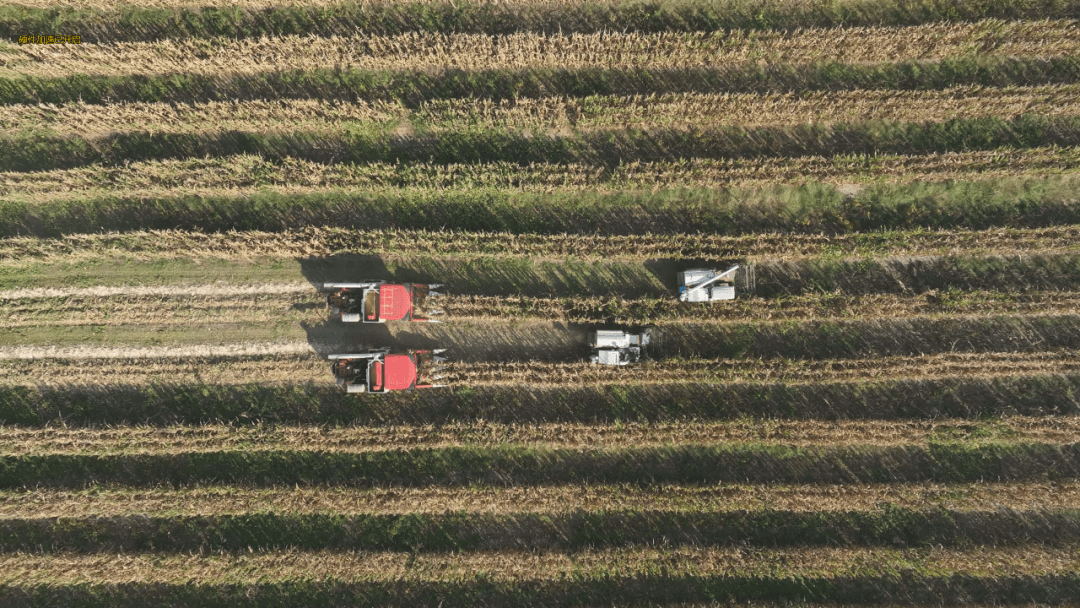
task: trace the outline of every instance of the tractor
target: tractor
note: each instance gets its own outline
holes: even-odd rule
[[[332,291],[327,297],[327,305],[331,314],[339,315],[343,322],[383,323],[389,321],[415,321],[440,322],[427,317],[443,313],[440,309],[425,310],[427,299],[443,295],[433,290],[443,286],[439,284],[397,284],[384,281],[371,281],[358,283],[324,283],[322,289]]]
[[[337,354],[328,356],[333,362],[331,369],[339,385],[349,393],[384,393],[394,391],[410,391],[421,388],[432,388],[445,386],[430,383],[441,378],[437,373],[441,368],[440,364],[446,361],[445,357],[440,356],[446,349],[424,350],[410,350],[394,354],[389,347],[357,354]]]

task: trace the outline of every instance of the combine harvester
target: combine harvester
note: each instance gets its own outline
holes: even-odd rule
[[[327,298],[327,305],[333,315],[339,314],[343,322],[383,323],[389,321],[415,321],[440,322],[426,317],[441,314],[442,310],[429,310],[419,313],[426,305],[426,299],[441,296],[435,289],[443,286],[439,284],[394,284],[383,281],[372,281],[357,283],[323,283],[323,289],[333,291]]]
[[[645,358],[645,348],[650,342],[652,328],[646,328],[639,334],[633,334],[620,330],[599,330],[590,333],[590,345],[595,352],[591,357],[591,362],[596,364],[622,366],[638,362]]]
[[[679,293],[679,299],[683,302],[708,302],[722,300],[735,300],[734,277],[740,265],[736,265],[722,273],[715,270],[705,269],[692,269],[678,273]]]
[[[446,386],[430,383],[441,378],[435,373],[441,370],[439,364],[447,360],[439,355],[446,349],[424,350],[410,350],[403,353],[391,353],[391,349],[385,348],[358,354],[331,354],[328,358],[334,361],[331,368],[339,386],[343,386],[348,393],[385,393],[393,391],[410,391],[420,388],[434,388]]]

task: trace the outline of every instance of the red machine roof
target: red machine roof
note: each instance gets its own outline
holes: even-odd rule
[[[410,388],[415,383],[417,374],[416,366],[412,358],[407,355],[386,355],[384,359],[385,378],[384,382],[386,390],[401,390]]]
[[[393,285],[385,284],[379,286],[379,311],[380,319],[385,320],[401,320],[407,317],[412,311],[412,306],[411,295],[408,289],[403,285]]]

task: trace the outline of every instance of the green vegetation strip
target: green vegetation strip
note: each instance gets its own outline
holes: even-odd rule
[[[0,551],[110,552],[155,551],[244,551],[251,549],[442,551],[480,550],[484,551],[513,550],[525,547],[553,550],[574,550],[631,545],[663,545],[866,546],[916,547],[990,545],[1072,544],[1080,541],[1080,511],[1000,511],[994,512],[924,511],[887,507],[879,511],[815,512],[762,511],[756,512],[580,511],[563,514],[535,513],[497,515],[462,512],[394,515],[262,514],[174,517],[127,516],[80,518],[0,519]]]
[[[508,34],[521,31],[579,33],[606,31],[716,31],[730,29],[787,29],[816,27],[913,25],[944,21],[975,21],[994,18],[1008,20],[1070,18],[1080,16],[1080,5],[1074,0],[1061,2],[1012,0],[891,0],[887,1],[841,0],[825,4],[779,3],[762,0],[727,0],[709,3],[692,0],[637,0],[606,2],[593,0],[579,3],[512,2],[503,4],[475,3],[344,3],[309,6],[285,3],[267,8],[249,8],[242,5],[164,8],[149,6],[122,6],[113,10],[63,6],[47,9],[8,5],[0,7],[0,36],[7,38],[54,33],[81,33],[83,41],[105,43],[167,39],[224,37],[231,38],[294,35],[353,35],[358,31],[372,34],[389,35],[411,32]]]
[[[349,191],[339,190],[298,194],[266,191],[244,196],[208,196],[184,195],[149,198],[120,195],[37,202],[0,201],[0,237],[22,236],[55,237],[93,230],[126,231],[175,229],[205,231],[283,231],[305,226],[330,226],[359,229],[396,229],[551,234],[568,233],[615,235],[640,233],[671,234],[700,232],[735,235],[774,231],[810,234],[927,228],[982,230],[995,227],[1043,227],[1080,223],[1080,206],[1074,193],[1080,186],[1080,178],[1066,175],[935,183],[870,185],[850,196],[827,184],[723,189],[674,189],[655,192],[574,192],[538,194],[486,189]],[[407,164],[397,186],[408,186]]]
[[[253,133],[236,131],[210,134],[184,134],[128,132],[92,139],[23,132],[0,140],[0,170],[33,171],[76,167],[95,163],[113,165],[130,161],[249,154],[276,160],[296,158],[325,163],[424,161],[438,163],[464,163],[507,161],[522,164],[545,162],[576,162],[613,166],[632,161],[666,161],[688,158],[726,159],[760,157],[831,156],[849,154],[922,154],[939,152],[1080,145],[1080,117],[1025,115],[1009,119],[991,117],[920,123],[886,121],[758,127],[731,126],[705,130],[645,130],[629,129],[582,132],[567,137],[534,137],[504,130],[422,133],[406,139],[392,135],[392,126],[361,125],[334,132]]]
[[[584,573],[565,580],[497,582],[486,576],[465,577],[457,582],[399,581],[350,583],[333,580],[263,580],[250,584],[237,583],[212,585],[151,583],[94,584],[90,583],[7,586],[0,590],[0,602],[15,606],[61,606],[81,608],[168,604],[206,607],[281,608],[302,605],[314,608],[350,605],[460,607],[493,606],[573,606],[663,604],[678,602],[784,601],[789,602],[823,601],[859,604],[894,604],[900,597],[911,603],[934,605],[1029,605],[1033,602],[1066,606],[1080,596],[1080,576],[1069,574],[978,576],[957,573],[941,575],[924,574],[898,564],[896,574],[869,573],[858,576],[753,576],[696,574],[661,568],[647,574]]]
[[[649,70],[592,68],[467,71],[458,69],[433,72],[368,71],[350,68],[211,76],[179,73],[157,76],[85,76],[0,78],[0,104],[81,102],[99,104],[127,101],[176,102],[314,98],[351,100],[368,99],[398,100],[415,108],[423,100],[445,98],[479,98],[510,99],[526,97],[651,94],[689,92],[709,93],[879,89],[918,90],[973,85],[1001,87],[1080,82],[1080,57],[1053,57],[986,58],[971,56],[931,62],[915,61],[873,65],[830,63],[806,65],[744,65],[729,67]]]
[[[359,453],[284,451],[186,453],[169,455],[56,455],[0,457],[0,487],[81,487],[92,484],[117,484],[142,487],[170,484],[175,486],[222,483],[261,486],[328,483],[361,486],[402,485],[406,486],[491,484],[528,485],[571,483],[873,483],[927,481],[954,482],[1060,479],[1080,477],[1080,444],[1001,443],[997,444],[932,444],[928,446],[817,448],[742,445],[690,446],[663,448],[580,450],[516,447],[423,449]]]
[[[167,425],[221,421],[236,424],[255,424],[269,422],[320,424],[431,424],[482,419],[497,423],[659,421],[736,419],[742,417],[804,419],[974,418],[1013,415],[1039,416],[1080,414],[1080,374],[1009,377],[790,385],[782,384],[683,384],[550,389],[468,387],[397,395],[353,396],[328,383],[285,386],[176,384],[30,387],[0,386],[0,420],[5,424],[39,426],[54,424],[81,426],[132,424]]]

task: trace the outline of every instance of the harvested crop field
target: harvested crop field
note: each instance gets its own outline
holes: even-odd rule
[[[1077,1],[1004,3],[987,0],[900,1],[632,0],[387,1],[19,0],[0,4],[0,514],[0,606],[404,607],[619,606],[1069,606],[1080,598],[1080,15]],[[681,271],[729,269],[734,299],[680,301]],[[598,329],[648,336],[648,344],[604,354],[591,344]],[[48,45],[19,36],[62,36]]]

